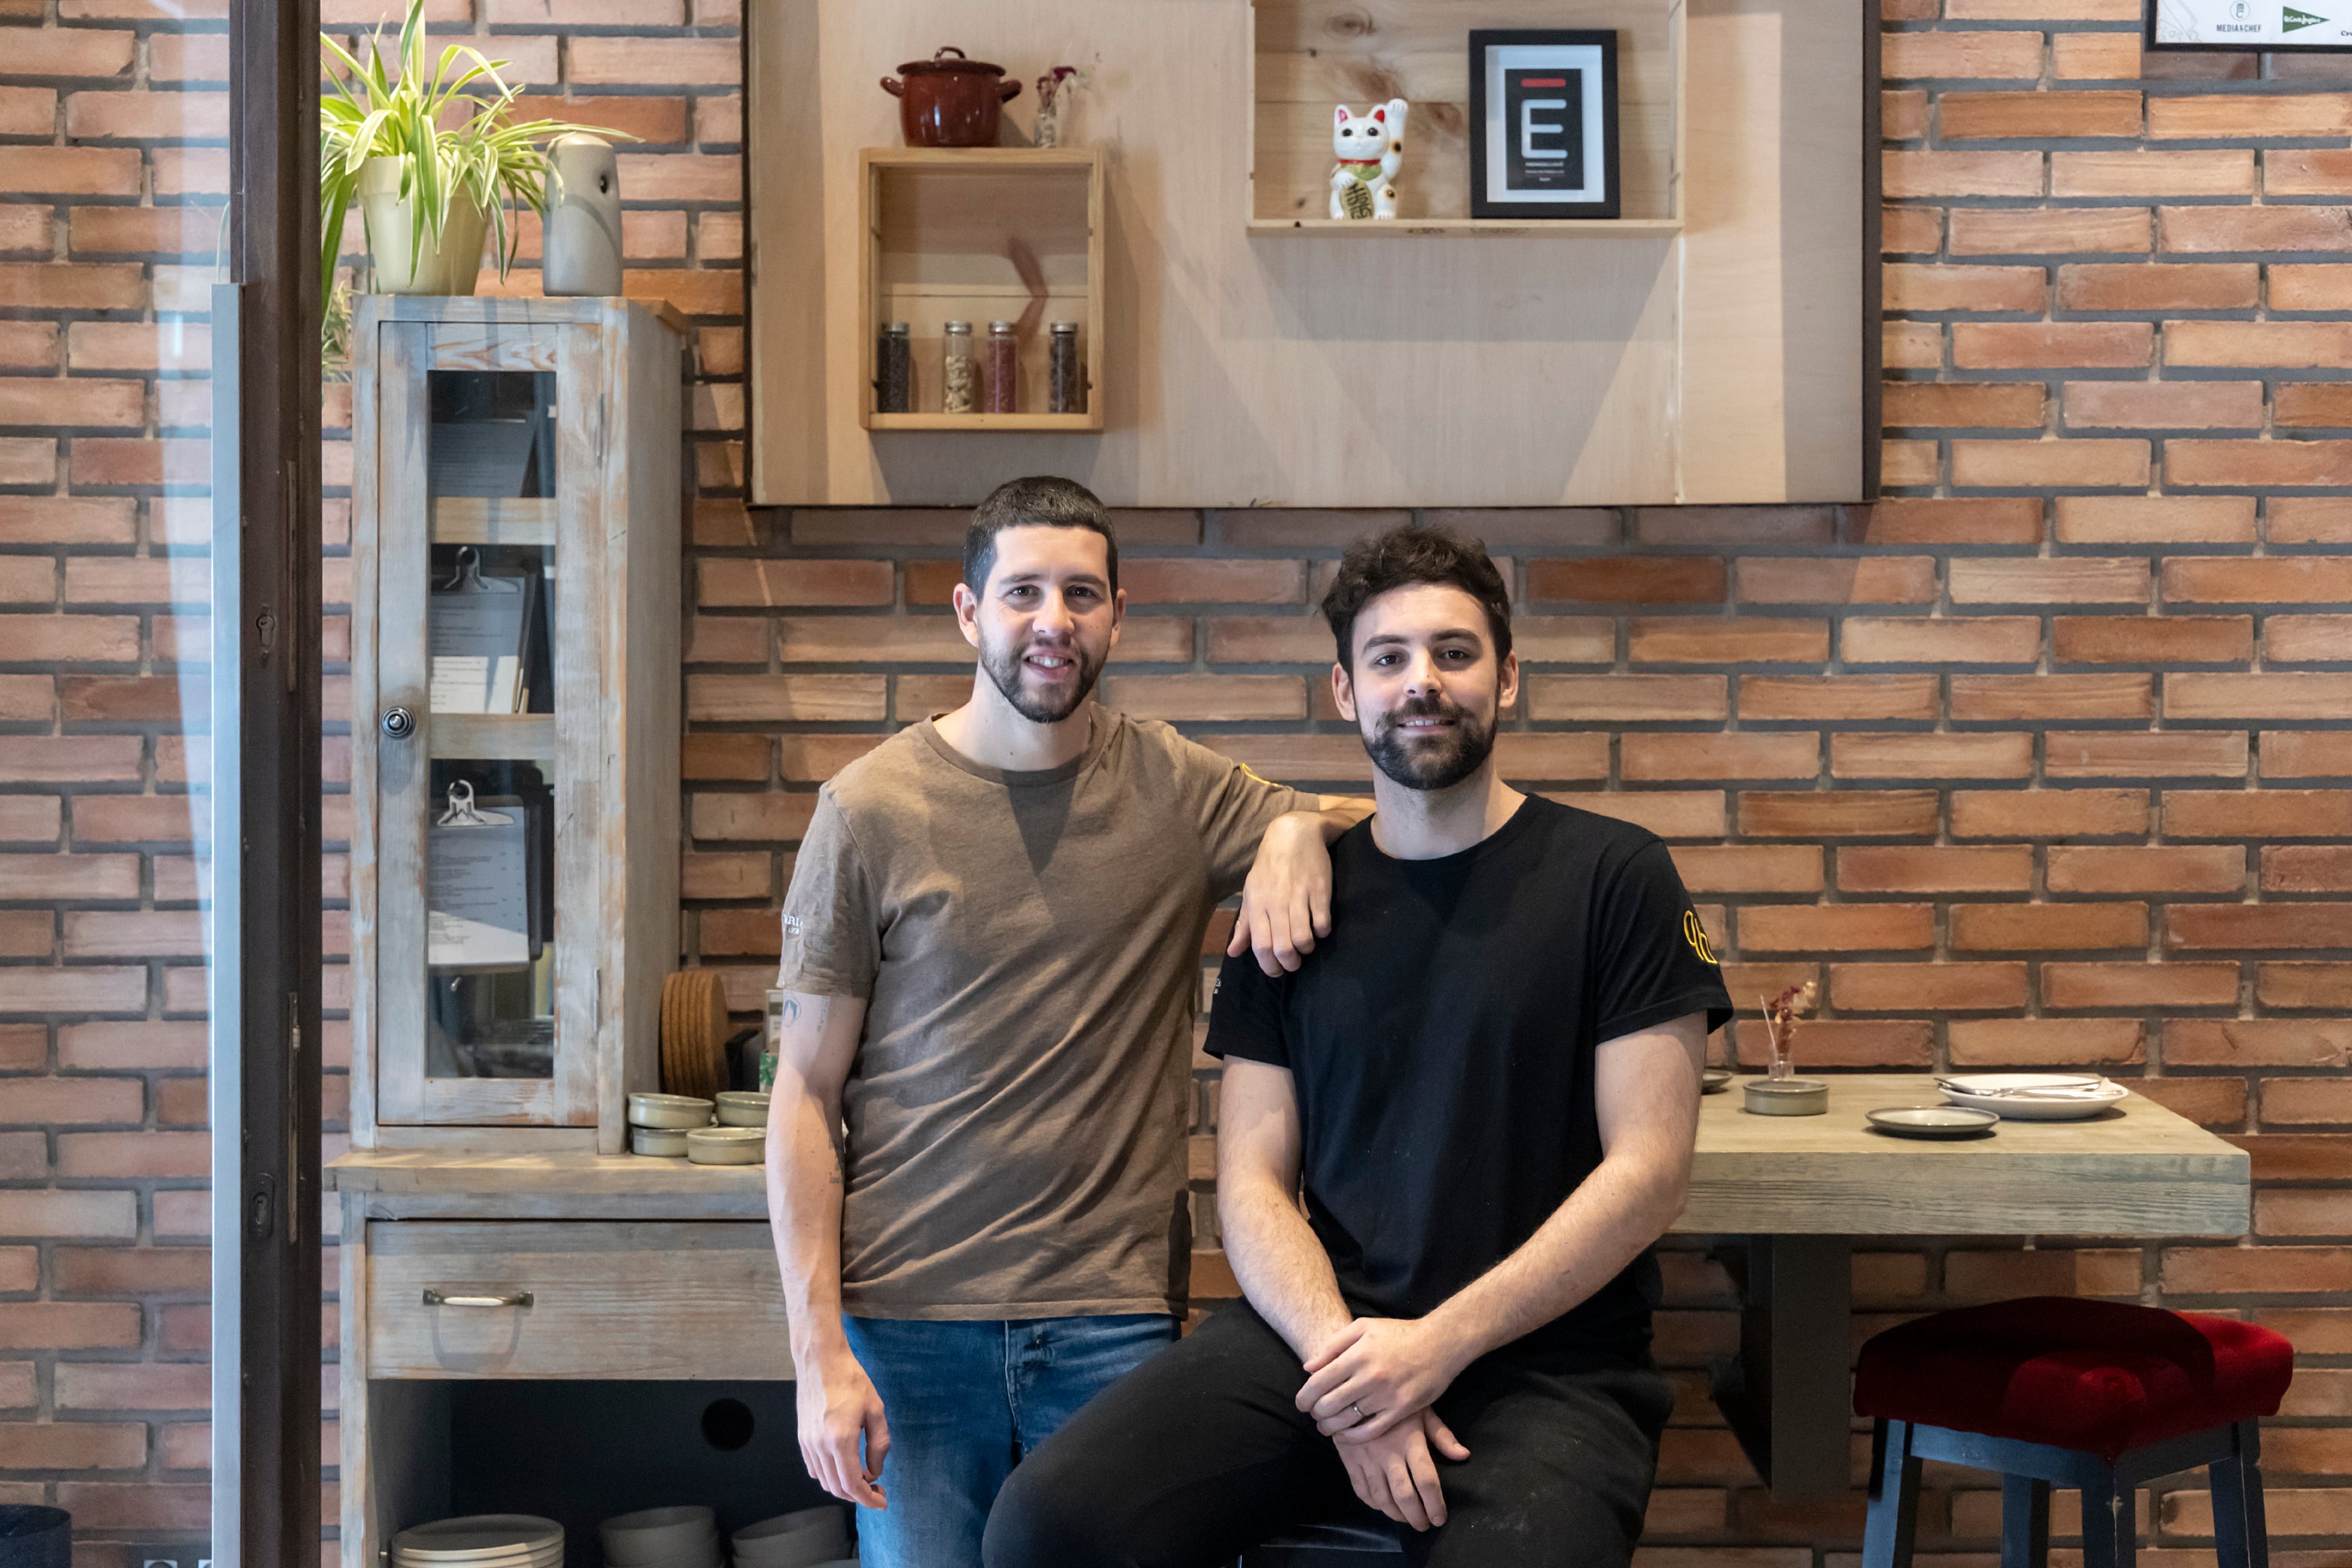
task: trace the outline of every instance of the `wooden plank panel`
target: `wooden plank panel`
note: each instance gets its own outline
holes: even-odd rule
[[[366,1314],[368,1370],[373,1378],[790,1379],[793,1374],[784,1303],[770,1231],[760,1224],[445,1223],[424,1221],[370,1225]],[[427,1289],[450,1293],[530,1292],[530,1307],[482,1308],[425,1305]]]
[[[429,729],[431,756],[437,759],[469,760],[530,760],[552,766],[557,755],[555,715],[551,714],[485,714],[441,713],[434,715]]]
[[[441,496],[431,498],[431,538],[435,543],[552,547],[556,542],[557,501],[552,498],[523,498],[509,499]]]

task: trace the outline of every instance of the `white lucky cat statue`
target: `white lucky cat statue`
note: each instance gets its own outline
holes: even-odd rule
[[[1353,116],[1344,104],[1335,109],[1334,151],[1339,161],[1332,173],[1329,215],[1332,219],[1394,219],[1398,214],[1398,196],[1394,183],[1402,164],[1408,101],[1398,97],[1360,117]]]

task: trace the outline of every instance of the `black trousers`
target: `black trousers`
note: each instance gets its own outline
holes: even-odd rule
[[[1214,1568],[1286,1527],[1351,1503],[1353,1493],[1335,1447],[1292,1403],[1306,1376],[1291,1349],[1246,1302],[1236,1302],[1108,1388],[1017,1467],[995,1502],[984,1539],[986,1568]],[[1435,1406],[1472,1455],[1466,1461],[1436,1460],[1449,1521],[1425,1533],[1398,1527],[1412,1568],[1622,1568],[1640,1534],[1672,1390],[1650,1371],[1572,1372],[1548,1366],[1542,1353],[1505,1350],[1474,1362]]]

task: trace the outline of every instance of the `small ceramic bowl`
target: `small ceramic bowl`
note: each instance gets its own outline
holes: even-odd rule
[[[627,1097],[627,1119],[631,1126],[672,1129],[686,1129],[708,1126],[712,1122],[713,1101],[701,1098],[656,1093],[635,1093]]]
[[[694,1128],[688,1132],[688,1157],[691,1163],[706,1164],[754,1165],[761,1163],[764,1156],[764,1131],[755,1128],[731,1127]]]
[[[765,1128],[769,1120],[771,1095],[765,1091],[722,1091],[716,1098],[718,1121],[721,1126]]]
[[[707,1507],[673,1507],[645,1510],[604,1520],[597,1528],[607,1565],[646,1565],[716,1555],[718,1538],[713,1510]]]
[[[635,1127],[631,1130],[632,1151],[637,1155],[665,1158],[685,1158],[688,1152],[687,1129]]]
[[[1800,1079],[1752,1079],[1744,1086],[1745,1110],[1751,1114],[1782,1116],[1804,1116],[1826,1113],[1828,1106],[1828,1083]]]

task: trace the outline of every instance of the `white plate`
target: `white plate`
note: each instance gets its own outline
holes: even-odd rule
[[[1942,1079],[1938,1086],[1945,1098],[1953,1103],[1991,1112],[2005,1119],[2026,1121],[2070,1121],[2098,1116],[2128,1097],[2128,1089],[2100,1076],[2012,1073],[1967,1075]],[[2015,1092],[2038,1089],[2040,1093]]]
[[[433,1552],[420,1553],[413,1549],[395,1548],[393,1552],[394,1568],[560,1568],[564,1552],[561,1542],[544,1547],[458,1554]]]
[[[423,1563],[450,1563],[527,1556],[550,1547],[560,1552],[564,1536],[561,1526],[553,1521],[536,1516],[509,1514],[457,1517],[417,1526],[398,1532],[392,1544],[394,1553]]]

